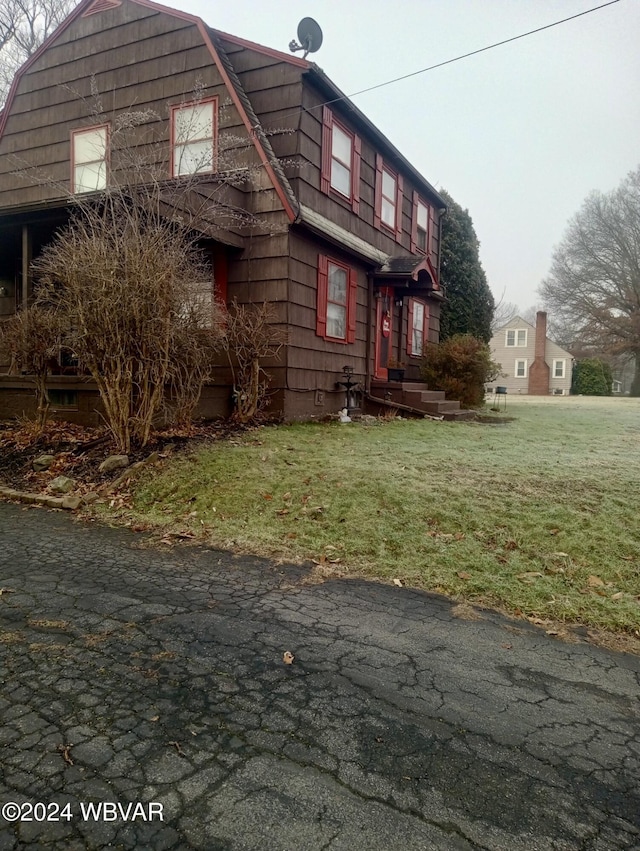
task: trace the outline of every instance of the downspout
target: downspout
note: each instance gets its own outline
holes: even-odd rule
[[[367,288],[367,312],[368,316],[366,336],[365,379],[365,396],[369,396],[371,385],[371,364],[373,359],[371,357],[371,345],[372,337],[371,333],[372,327],[372,310],[374,305],[373,290],[374,290],[372,273],[368,271],[367,276],[368,287]],[[375,323],[375,313],[373,316]]]
[[[441,286],[441,268],[442,246],[442,225],[444,217],[446,216],[448,211],[446,207],[440,209],[441,216],[439,216],[438,229],[439,230],[438,237],[438,257],[437,270],[438,282]]]

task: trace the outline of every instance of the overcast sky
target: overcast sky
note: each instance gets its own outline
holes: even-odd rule
[[[640,0],[621,0],[613,5],[545,31],[352,99],[436,188],[444,188],[471,214],[481,245],[481,259],[494,295],[524,309],[540,302],[535,292],[548,271],[553,247],[561,240],[566,224],[592,189],[610,191],[640,162]],[[347,95],[600,5],[603,0],[314,0],[271,0],[213,3],[209,0],[164,0],[170,5],[200,15],[209,25],[286,52],[300,19],[308,15],[319,21],[325,37],[321,49],[311,57]]]

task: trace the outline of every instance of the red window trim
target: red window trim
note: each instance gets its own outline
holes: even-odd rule
[[[213,104],[213,121],[212,152],[212,168],[210,172],[198,172],[198,174],[203,174],[216,173],[218,168],[217,157],[218,123],[218,96],[211,97],[173,105],[170,108],[170,174],[172,178],[187,178],[193,176],[189,174],[176,175],[174,171],[175,124],[175,115],[179,110],[211,103]],[[201,139],[194,139],[189,142],[204,141]],[[205,140],[209,137],[203,137]]]
[[[430,242],[432,218],[431,205],[426,202],[416,191],[413,192],[412,217],[411,248],[410,249],[412,253],[429,254],[429,246]],[[418,221],[417,223],[418,207],[420,203],[427,209],[427,228],[425,242],[425,249],[420,248],[417,241]]]
[[[395,240],[400,242],[402,237],[403,195],[403,179],[402,175],[387,165],[380,154],[376,154],[375,208],[374,209],[374,226],[379,229],[384,231],[393,233]],[[384,171],[394,178],[396,185],[395,212],[395,222],[393,227],[382,220],[382,184]]]
[[[349,202],[354,213],[359,214],[360,190],[360,176],[361,140],[359,136],[350,130],[340,121],[336,119],[330,108],[324,105],[323,110],[321,180],[321,191],[327,195],[331,195],[345,201]],[[333,156],[332,146],[333,140],[333,128],[336,124],[343,133],[351,138],[350,189],[350,195],[346,195],[331,185],[331,168]]]
[[[72,194],[76,194],[75,179],[75,137],[88,132],[106,128],[105,149],[106,179],[107,183],[109,178],[110,158],[110,125],[107,123],[102,123],[81,128],[71,131],[70,138],[70,185]],[[92,162],[101,162],[102,160],[89,161]]]
[[[424,344],[428,341],[429,319],[429,307],[427,303],[421,299],[410,298],[408,304],[407,342],[406,348],[408,356],[415,358],[420,358],[422,354],[417,354],[413,353],[413,318],[414,306],[416,303],[420,304],[424,307],[422,343],[424,349]]]
[[[356,338],[357,312],[357,273],[355,269],[340,261],[326,255],[318,255],[317,311],[316,322],[316,334],[328,341],[343,344],[355,343]],[[346,339],[333,337],[327,334],[328,279],[329,264],[343,269],[347,272],[346,329]]]

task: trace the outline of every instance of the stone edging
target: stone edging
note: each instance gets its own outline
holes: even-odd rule
[[[129,479],[133,478],[143,469],[159,460],[159,453],[154,451],[148,457],[129,466],[114,480],[99,488],[99,493],[94,491],[80,495],[68,493],[62,496],[55,496],[44,493],[25,492],[6,486],[0,485],[0,498],[6,498],[28,504],[37,504],[54,509],[76,510],[81,507],[92,503],[101,497],[107,496],[116,490]]]
[[[39,504],[49,508],[72,510],[76,510],[82,505],[90,504],[98,495],[94,493],[83,496],[68,494],[58,497],[52,495],[20,491],[13,488],[0,485],[0,496],[9,499],[14,500],[28,504]],[[87,500],[86,497],[93,497]]]

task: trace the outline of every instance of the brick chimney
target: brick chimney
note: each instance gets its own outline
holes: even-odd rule
[[[528,373],[529,377],[529,386],[528,391],[530,395],[548,395],[549,391],[550,369],[545,360],[547,319],[547,314],[543,311],[538,311],[536,315],[535,344],[534,360],[529,369]]]

